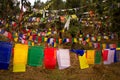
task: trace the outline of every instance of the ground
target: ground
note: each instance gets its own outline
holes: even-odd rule
[[[90,65],[90,68],[86,69],[83,69],[83,70],[79,68],[79,62],[74,53],[70,53],[71,65],[69,68],[63,70],[59,70],[57,66],[56,65],[56,69],[50,70],[45,69],[44,66],[40,67],[32,67],[27,65],[26,72],[22,73],[13,73],[12,70],[12,59],[11,62],[9,69],[10,70],[0,70],[0,80],[113,80],[117,79],[115,80],[120,80],[120,75],[119,77],[120,73],[119,69],[120,65],[120,62],[111,64],[112,65],[108,65],[98,64]]]

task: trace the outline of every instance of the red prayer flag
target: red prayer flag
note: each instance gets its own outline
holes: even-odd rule
[[[104,61],[107,61],[108,57],[108,50],[106,49],[107,50],[103,50],[102,56]]]

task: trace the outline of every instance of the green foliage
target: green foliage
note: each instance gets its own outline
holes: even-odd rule
[[[53,3],[50,7],[49,9],[52,9],[57,10],[66,8],[65,7],[65,2],[64,4],[63,0],[52,0],[53,2]]]
[[[81,0],[66,0],[66,8],[75,8],[80,7]]]
[[[72,37],[76,37],[77,34],[79,30],[78,26],[74,26],[72,25],[69,30],[68,32],[70,33]]]

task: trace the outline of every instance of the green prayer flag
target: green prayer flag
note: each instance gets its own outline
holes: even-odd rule
[[[42,42],[44,42],[44,37],[42,37]]]
[[[56,43],[59,43],[58,37],[56,40]]]
[[[32,45],[31,41],[28,41],[28,46],[31,46]]]
[[[44,54],[44,48],[41,46],[32,46],[29,48],[28,55],[28,65],[33,66],[42,66]]]
[[[102,56],[101,53],[101,51],[96,51],[95,58],[95,64],[100,64]]]

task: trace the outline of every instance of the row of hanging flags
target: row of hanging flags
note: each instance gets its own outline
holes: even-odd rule
[[[60,70],[68,68],[71,66],[70,53],[70,52],[74,52],[78,57],[79,61],[78,64],[79,64],[81,69],[85,69],[90,67],[88,66],[91,64],[104,64],[106,65],[111,64],[115,62],[120,62],[120,45],[116,48],[107,48],[100,50],[79,50],[71,49],[73,50],[65,49],[60,49],[48,47],[44,48],[43,46],[30,46],[23,44],[15,44],[14,48],[12,50],[12,44],[8,42],[0,42],[0,69],[3,69],[8,70],[9,68],[10,61],[11,59],[11,55],[13,55],[13,72],[24,72],[26,71],[26,67],[27,65],[32,66],[38,67],[43,66],[47,69],[53,69],[57,68],[57,64]]]
[[[33,9],[33,11],[34,13],[27,15],[24,16],[23,21],[28,23],[27,24],[27,25],[24,26],[34,25],[38,25],[42,23],[52,22],[60,18],[60,21],[64,23],[66,23],[69,18],[68,16],[68,15],[59,16],[61,15],[56,15],[52,14],[50,17],[48,12],[52,10],[46,10],[50,7],[51,4],[52,6],[53,2],[50,2],[48,5],[43,8],[43,10],[39,10]],[[18,25],[18,21],[16,21],[13,19],[17,18],[15,19],[20,20],[18,19],[22,17],[18,15],[15,16],[13,15],[10,20],[8,18],[9,22],[5,22],[7,21],[3,19],[5,18],[0,18],[0,25],[5,25],[7,28],[9,25],[15,27]],[[59,11],[73,10],[77,10],[81,8],[84,8],[86,6],[78,8],[66,9],[62,9]],[[37,17],[33,16],[35,15],[35,13],[39,12],[44,15],[42,16],[44,17]],[[72,14],[72,15],[69,15],[70,17],[71,16],[71,19],[78,19],[77,15],[76,14]],[[53,12],[57,12],[60,10],[53,10],[51,11]],[[84,12],[89,14],[91,13],[89,12]],[[22,11],[22,8],[21,9]]]
[[[72,14],[74,15],[67,15],[59,16],[53,15],[55,16],[49,16],[45,18],[41,17],[28,16],[30,17],[25,16],[22,21],[26,24],[22,25],[23,27],[28,26],[35,25],[39,25],[43,23],[52,22],[59,20],[61,22],[65,24],[69,19],[70,16],[72,20],[73,19],[76,19],[77,21],[78,18],[76,14]],[[13,20],[8,21],[10,22],[5,22],[7,21],[2,18],[0,18],[0,25],[5,25],[5,27],[12,26],[13,27],[17,27],[18,26],[18,22]],[[17,19],[20,17],[16,16],[16,20]],[[70,22],[70,21],[69,20],[69,22]],[[63,25],[63,27],[64,27],[64,26]]]
[[[13,31],[12,33],[9,32],[2,29],[0,29],[0,34],[5,36],[10,40],[15,42],[19,42],[23,44],[26,44],[30,46],[33,45],[34,47],[34,44],[37,44],[45,42],[49,45],[54,46],[52,47],[56,47],[57,44],[68,43],[76,43],[84,45],[88,45],[87,44],[91,47],[92,47],[92,44],[96,49],[96,46],[100,46],[101,45],[100,42],[102,40],[109,40],[109,39],[113,40],[115,39],[115,35],[112,33],[108,35],[106,34],[101,34],[97,35],[91,34],[81,35],[77,38],[49,38],[48,36],[56,34],[58,32],[52,31],[54,32],[50,31],[43,32],[37,31],[31,31],[27,30],[29,31],[25,33],[17,33]]]

